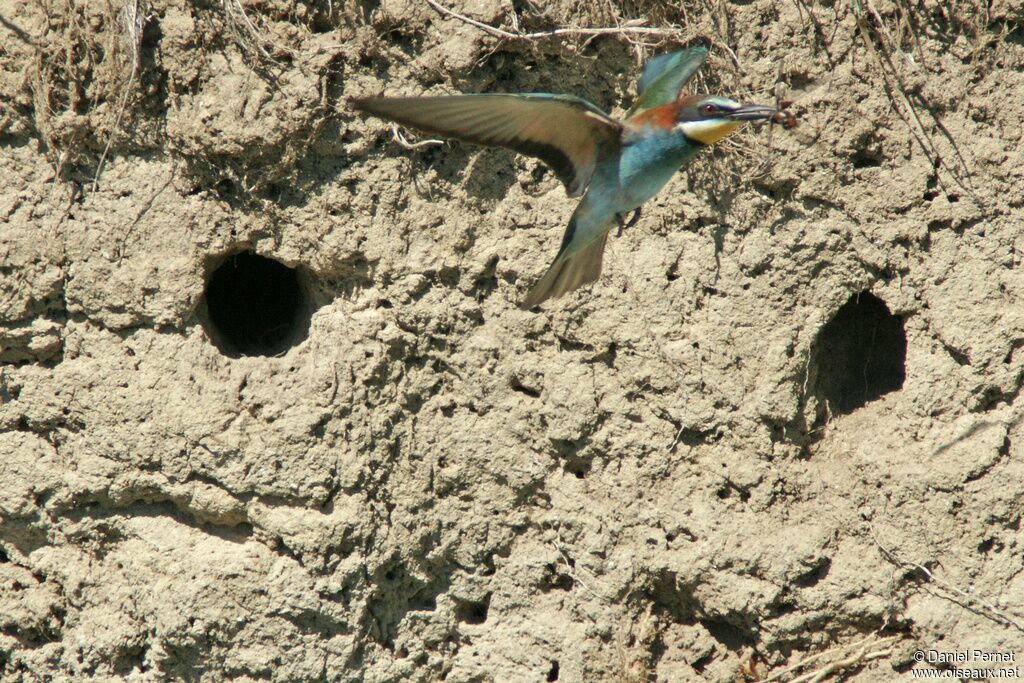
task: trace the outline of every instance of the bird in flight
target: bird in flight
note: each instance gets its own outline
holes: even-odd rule
[[[743,103],[717,96],[684,94],[682,89],[707,58],[707,48],[697,47],[656,56],[647,62],[638,83],[638,97],[623,121],[616,120],[591,103],[575,96],[552,94],[478,94],[449,96],[356,98],[351,101],[353,108],[424,131],[476,144],[508,148],[547,163],[564,184],[569,197],[584,196],[571,217],[555,260],[526,296],[520,307],[528,309],[592,282],[599,278],[607,235],[616,224],[620,231],[638,221],[642,204],[653,197],[698,151],[723,139],[747,122],[772,121],[791,128],[796,123],[793,114],[769,106]]]

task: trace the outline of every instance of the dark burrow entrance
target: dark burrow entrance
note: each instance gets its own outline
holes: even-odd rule
[[[817,398],[814,419],[815,426],[822,425],[829,415],[847,414],[884,395],[902,388],[905,378],[905,365],[907,345],[903,318],[891,313],[884,301],[869,292],[862,292],[851,297],[821,329],[811,349],[806,399]]]
[[[204,293],[204,326],[215,345],[227,356],[273,356],[281,354],[305,339],[308,334],[310,319],[314,308],[303,273],[278,261],[248,251],[229,256],[210,273]]]

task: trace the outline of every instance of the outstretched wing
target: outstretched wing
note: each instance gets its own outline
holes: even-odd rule
[[[645,66],[638,84],[638,98],[626,117],[631,116],[648,109],[675,101],[684,86],[696,72],[707,58],[708,50],[702,46],[660,55],[649,60]]]
[[[602,148],[618,145],[622,125],[589,102],[572,96],[543,94],[480,94],[473,95],[396,98],[364,98],[351,101],[355,108],[431,133],[479,144],[509,148],[519,153],[539,158],[553,169],[571,197],[580,196],[589,183]]]

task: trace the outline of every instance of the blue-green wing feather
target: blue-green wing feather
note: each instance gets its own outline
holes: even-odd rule
[[[633,115],[645,110],[672,102],[677,98],[684,85],[690,80],[707,58],[708,50],[702,46],[659,55],[648,61],[638,82],[638,98],[628,115]]]
[[[505,147],[540,159],[549,165],[564,183],[570,196],[579,196],[584,192],[601,156],[619,144],[621,125],[593,104],[573,96],[546,94],[480,94],[468,95],[391,98],[361,98],[350,101],[355,108],[431,133],[484,145]]]

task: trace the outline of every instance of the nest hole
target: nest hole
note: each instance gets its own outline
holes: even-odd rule
[[[490,602],[490,595],[486,595],[483,600],[478,601],[464,600],[456,600],[455,607],[456,618],[461,622],[474,625],[480,625],[487,621]]]
[[[306,275],[299,269],[288,266],[276,260],[248,251],[229,256],[210,273],[204,293],[204,326],[215,345],[226,355],[232,357],[281,355],[307,338],[313,307]]]
[[[888,393],[900,390],[904,383],[907,344],[903,319],[891,312],[883,300],[867,291],[851,297],[821,330],[812,348],[810,374],[815,395],[826,404],[833,415],[847,414]]]

